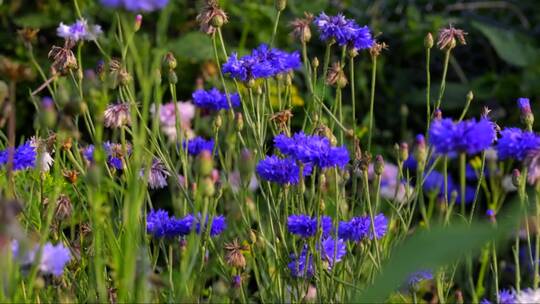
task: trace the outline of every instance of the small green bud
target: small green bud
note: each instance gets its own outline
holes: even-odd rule
[[[383,173],[384,169],[384,160],[382,156],[381,155],[377,155],[375,158],[374,171],[376,175],[380,175]]]
[[[200,188],[199,188],[203,196],[210,197],[212,197],[215,193],[215,184],[213,180],[209,177],[205,177],[200,184]]]
[[[197,157],[197,161],[196,163],[197,167],[197,171],[200,176],[210,176],[214,168],[214,164],[211,152],[207,151],[208,150],[203,150]]]
[[[236,120],[235,127],[238,132],[242,131],[244,126],[243,115],[240,113],[238,113],[237,112],[235,122]]]
[[[163,62],[163,69],[168,70],[174,70],[177,66],[177,61],[172,52],[168,52],[165,56]]]
[[[429,32],[428,32],[424,40],[424,44],[425,48],[430,49],[432,48],[434,44],[434,40],[432,34]]]
[[[316,70],[318,68],[320,63],[317,57],[314,57],[311,62],[312,67]]]
[[[176,72],[174,70],[170,70],[168,73],[168,77],[167,78],[169,83],[172,84],[176,84],[178,82],[178,78]]]
[[[275,7],[278,11],[282,11],[286,8],[287,4],[287,0],[276,0],[275,3]]]

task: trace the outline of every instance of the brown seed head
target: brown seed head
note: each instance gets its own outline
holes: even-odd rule
[[[227,15],[219,6],[216,0],[208,0],[202,10],[196,18],[197,21],[200,25],[200,30],[205,33],[209,35],[215,33],[216,29],[221,27],[224,24],[228,23],[228,19]]]
[[[448,28],[444,28],[439,31],[439,35],[437,45],[441,50],[448,50],[452,49],[456,46],[458,41],[462,45],[466,45],[465,37],[467,33],[460,29],[456,29],[451,24]]]
[[[295,38],[299,39],[300,42],[305,43],[309,42],[312,36],[310,26],[314,18],[315,17],[311,14],[306,12],[304,12],[304,18],[298,18],[291,22],[290,24],[293,29],[292,34]]]

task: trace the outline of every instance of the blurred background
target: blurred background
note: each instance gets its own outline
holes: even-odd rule
[[[466,93],[471,90],[475,97],[468,116],[478,116],[484,105],[492,109],[491,118],[508,126],[518,124],[519,116],[515,102],[518,97],[530,97],[534,112],[540,95],[540,6],[537,0],[499,1],[348,0],[288,0],[288,6],[280,22],[276,47],[288,50],[300,49],[301,45],[290,36],[290,21],[308,12],[315,14],[324,11],[329,14],[342,12],[362,25],[369,25],[378,40],[386,42],[390,46],[379,59],[375,105],[376,143],[385,144],[409,139],[425,129],[425,87],[426,83],[424,37],[429,31],[436,36],[439,29],[450,24],[467,32],[467,45],[457,47],[452,53],[448,75],[448,82],[442,110],[445,116],[458,116],[464,106]],[[28,122],[33,120],[34,107],[29,100],[29,93],[44,81],[36,71],[19,30],[26,28],[40,29],[32,45],[37,63],[47,72],[50,65],[46,55],[52,45],[62,43],[56,35],[56,28],[60,22],[73,23],[76,17],[73,1],[61,0],[0,0],[0,53],[2,59],[0,79],[8,80],[4,59],[26,65],[35,75],[25,78],[17,87],[18,134],[28,136],[33,133]],[[210,78],[217,73],[213,60],[211,40],[199,31],[195,19],[202,2],[193,0],[171,0],[166,9],[160,12],[144,14],[143,28],[138,37],[143,45],[156,45],[163,51],[172,51],[179,60],[179,95],[182,100],[188,100],[198,81]],[[223,29],[228,49],[243,53],[270,39],[275,12],[273,0],[221,0],[221,5],[229,15],[230,22]],[[361,117],[364,121],[368,110],[371,63],[369,54],[363,53],[359,56],[355,82]],[[97,0],[78,0],[83,15],[92,23],[100,24],[108,37],[113,36],[115,25],[111,23],[116,12],[102,7]],[[442,71],[443,52],[433,48],[431,58],[432,93],[436,95]],[[101,58],[96,47],[91,45],[84,49],[85,69],[93,70]],[[313,36],[308,46],[310,56],[323,57],[324,47],[313,28]],[[297,104],[301,105],[307,92],[301,76],[295,78]],[[111,39],[101,42],[107,50],[113,48]],[[344,98],[345,105],[350,97],[346,88]],[[147,54],[152,57],[154,50]]]

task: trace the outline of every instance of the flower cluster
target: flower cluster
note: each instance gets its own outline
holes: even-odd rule
[[[36,164],[37,154],[36,148],[32,146],[31,142],[26,142],[26,143],[16,148],[13,152],[13,170],[17,171],[35,167]],[[9,148],[4,150],[0,151],[0,165],[6,165],[9,160]]]
[[[450,119],[437,119],[433,121],[429,131],[429,143],[434,147],[436,152],[440,154],[446,154],[451,155],[459,153],[466,153],[470,155],[478,153],[490,147],[496,138],[495,124],[486,118],[481,118],[478,122],[474,119],[465,121],[455,122]]]
[[[349,155],[346,147],[333,147],[328,139],[324,137],[315,135],[307,135],[302,132],[298,132],[291,137],[282,134],[275,137],[274,142],[275,147],[279,149],[281,153],[291,157],[307,165],[312,165],[317,166],[323,169],[336,166],[343,169],[349,161]]]
[[[213,153],[214,147],[215,144],[213,139],[207,140],[201,137],[196,137],[194,138],[183,142],[183,147],[187,150],[189,154],[195,156],[199,155],[202,151],[207,151],[211,154]]]
[[[506,128],[500,132],[501,137],[498,139],[496,147],[499,159],[504,160],[509,158],[521,161],[525,159],[528,153],[532,151],[540,148],[540,136],[539,136],[532,132],[524,131],[518,128]]]
[[[168,238],[185,236],[194,230],[198,233],[201,233],[201,226],[202,218],[200,214],[196,216],[189,214],[182,218],[178,218],[173,216],[169,216],[168,212],[160,209],[160,210],[149,212],[147,216],[147,223],[146,227],[148,233],[157,238],[168,237]],[[221,215],[217,215],[211,219],[210,236],[216,236],[222,233],[226,227],[226,219]],[[205,231],[209,218],[207,217],[202,231]]]
[[[331,270],[336,263],[341,261],[346,254],[346,243],[341,239],[335,239],[328,237],[317,243],[316,250],[318,250],[321,258],[328,266],[328,270]],[[302,251],[297,255],[291,252],[290,257],[291,261],[288,265],[292,277],[297,278],[308,278],[313,276],[315,272],[315,267],[313,261],[313,254],[309,252],[307,244],[304,244]]]
[[[386,234],[388,225],[388,221],[386,217],[382,213],[374,216],[373,223],[374,231],[372,228],[371,217],[369,216],[355,217],[348,221],[340,221],[338,229],[338,236],[342,239],[351,241],[358,242],[364,239],[368,238],[372,241],[375,237],[378,239],[382,238]]]
[[[224,73],[240,81],[247,82],[254,79],[274,77],[280,74],[288,73],[301,67],[300,55],[297,51],[290,53],[274,48],[269,48],[267,45],[263,44],[253,50],[251,54],[239,58],[237,54],[233,53],[223,65],[222,69]]]
[[[282,185],[289,184],[297,184],[300,179],[300,168],[296,162],[290,158],[286,158],[282,159],[277,156],[273,155],[272,156],[268,156],[260,161],[259,162],[256,167],[256,171],[260,177],[268,181],[277,183]],[[303,176],[307,176],[311,174],[311,166],[304,166],[302,169]]]
[[[370,48],[374,43],[370,29],[366,26],[360,27],[355,20],[346,18],[342,13],[335,16],[329,16],[322,12],[314,21],[314,22],[320,33],[321,40],[326,41],[335,41],[340,46],[347,46],[359,50]]]
[[[81,40],[85,40],[89,41],[96,40],[98,36],[102,33],[102,28],[98,25],[89,25],[85,19],[81,19],[70,25],[66,25],[61,22],[57,29],[57,35],[62,38],[76,42]]]
[[[315,236],[318,230],[318,226],[320,223],[320,228],[322,231],[322,235],[326,237],[330,235],[332,228],[332,219],[328,216],[322,216],[319,223],[316,217],[313,218],[309,216],[305,215],[290,215],[288,218],[287,225],[289,232],[300,236],[306,238],[310,237]]]
[[[220,109],[229,110],[231,105],[232,107],[236,107],[240,106],[240,97],[238,93],[230,94],[228,99],[226,94],[221,92],[216,88],[207,91],[200,89],[196,91],[192,94],[193,102],[196,106],[201,108],[219,111]],[[230,105],[228,104],[230,100]]]
[[[62,244],[52,245],[50,242],[43,245],[41,253],[41,257],[38,263],[39,264],[38,269],[44,274],[51,274],[55,276],[62,276],[65,266],[71,259],[70,251]],[[22,252],[18,241],[14,240],[12,243],[12,249],[13,255],[21,264],[26,265],[36,262],[36,257],[39,250],[39,245],[34,246],[29,252]]]
[[[168,4],[169,0],[100,0],[102,5],[113,8],[123,8],[129,11],[135,12],[142,11],[149,12],[161,9],[165,7]]]

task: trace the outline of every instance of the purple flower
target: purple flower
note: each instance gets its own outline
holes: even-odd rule
[[[146,229],[148,233],[157,238],[168,237],[173,237],[184,236],[190,233],[193,229],[195,223],[195,219],[193,215],[187,215],[183,218],[170,217],[168,212],[162,209],[155,211],[150,211],[147,216],[147,222]]]
[[[94,25],[90,26],[85,19],[81,19],[70,25],[66,25],[61,22],[57,29],[57,35],[67,40],[71,40],[75,42],[82,40],[86,40],[90,41],[92,40],[96,40],[98,35],[102,33],[101,27],[98,25]]]
[[[492,144],[496,137],[495,126],[491,121],[486,118],[482,118],[478,123],[475,119],[458,122],[454,122],[450,119],[445,119],[435,120],[432,124],[429,131],[430,136],[429,138],[430,144],[434,147],[437,153],[443,154],[466,153],[472,155],[480,152],[488,148]]]
[[[502,289],[497,293],[498,303],[501,304],[512,304],[516,303],[516,297],[514,292],[510,290],[506,289]]]
[[[36,149],[31,145],[30,140],[24,144],[16,148],[13,154],[13,171],[23,170],[31,168],[35,168],[37,155]],[[9,160],[9,148],[0,152],[0,165],[6,165]]]
[[[161,160],[157,159],[154,159],[150,168],[150,171],[148,175],[148,184],[151,189],[158,189],[163,188],[167,186],[167,179],[170,174]],[[142,168],[139,176],[144,177],[144,171]]]
[[[216,236],[220,234],[226,229],[227,225],[225,217],[222,215],[218,215],[214,217],[213,216],[211,223],[210,232],[210,236]],[[201,224],[202,220],[200,214],[197,218],[197,220],[196,229],[197,233],[201,233]],[[209,220],[207,215],[203,230],[205,230],[208,222]]]
[[[274,155],[273,156],[269,156],[259,162],[256,167],[256,171],[260,177],[268,181],[277,183],[282,185],[289,184],[297,184],[299,181],[300,169],[296,162],[293,159],[289,158],[282,159]],[[311,166],[305,165],[303,171],[303,175],[308,176],[311,172]]]
[[[208,151],[212,154],[214,147],[214,141],[213,139],[207,140],[201,137],[196,137],[187,141],[184,141],[183,146],[188,149],[187,150],[189,154],[195,156],[199,155],[202,151]]]
[[[302,237],[307,238],[316,235],[317,231],[318,221],[317,217],[312,217],[305,215],[291,215],[288,217],[287,226],[290,233],[296,234]],[[330,233],[332,228],[332,219],[328,216],[322,216],[320,226],[322,229],[322,235],[327,237]]]
[[[301,66],[300,56],[298,52],[289,53],[275,48],[270,49],[267,45],[263,44],[253,50],[251,54],[239,58],[237,54],[233,53],[223,65],[222,69],[224,73],[229,75],[234,78],[244,82],[255,79],[272,77],[281,74],[287,73],[293,70],[299,69]]]
[[[525,159],[528,153],[533,150],[540,148],[540,137],[532,132],[522,130],[518,128],[506,128],[500,132],[501,137],[498,141],[496,147],[499,159],[504,160],[510,158],[521,161]]]
[[[374,234],[371,225],[371,220],[370,216],[354,217],[349,222],[344,221],[340,222],[338,229],[338,236],[343,239],[358,242],[368,237],[371,241],[375,237],[378,239],[382,238],[387,232],[388,221],[386,217],[382,213],[374,216]]]
[[[322,260],[328,263],[328,270],[331,270],[336,263],[341,261],[346,254],[346,243],[341,239],[335,240],[330,237],[328,237],[317,243],[316,247],[320,254]],[[298,256],[293,253],[290,256],[291,261],[288,265],[288,267],[291,272],[291,276],[295,278],[308,278],[313,276],[315,269],[313,261],[313,254],[308,251],[308,246],[304,245],[301,252]]]
[[[123,8],[129,11],[136,12],[140,11],[149,12],[161,9],[165,7],[168,4],[169,0],[101,0],[101,4],[108,7],[115,8]]]
[[[292,277],[297,278],[308,278],[313,276],[314,272],[313,258],[313,254],[308,254],[308,249],[306,244],[298,256],[293,253],[290,254],[291,261],[288,265]]]
[[[518,106],[522,114],[527,114],[532,112],[529,98],[525,98],[521,97],[523,98],[518,98],[517,103],[518,101]]]
[[[375,236],[378,239],[382,238],[385,234],[386,234],[388,225],[388,221],[384,214],[380,213],[380,214],[376,215],[373,220],[373,225],[374,231],[372,228],[371,223],[371,219],[368,215],[366,218],[367,223],[368,221],[369,235],[369,239],[373,240]]]
[[[344,168],[349,161],[349,155],[347,150],[344,146],[340,147],[332,147],[329,140],[327,138],[315,135],[307,135],[302,132],[296,133],[291,137],[281,134],[274,138],[274,145],[284,154],[292,157],[300,161],[305,164],[311,164],[316,165],[323,169],[331,167],[336,167]]]
[[[198,107],[217,111],[223,109],[227,110],[230,109],[226,94],[221,92],[216,88],[207,91],[200,89],[196,91],[192,94],[193,102]],[[229,95],[230,102],[232,107],[236,107],[240,106],[240,97],[237,92]]]
[[[39,268],[42,272],[47,274],[51,274],[55,276],[61,276],[63,273],[65,265],[70,261],[71,257],[69,249],[68,249],[61,244],[58,244],[55,246],[50,243],[46,243],[43,248]]]
[[[328,262],[328,268],[329,270],[346,255],[346,246],[345,242],[341,239],[335,239],[328,237],[322,241],[321,257],[324,261]]]
[[[126,143],[125,152],[122,144],[116,143],[106,142],[102,145],[104,150],[107,155],[107,162],[109,165],[117,170],[123,170],[124,166],[125,158],[131,154],[131,145],[127,144]]]
[[[424,280],[429,280],[433,279],[433,273],[429,270],[421,270],[416,272],[415,272],[408,277],[407,282],[409,286],[413,286],[418,284],[419,283]]]
[[[335,40],[339,46],[344,46],[348,45],[360,50],[370,48],[374,42],[370,30],[367,26],[361,27],[352,19],[347,19],[342,13],[335,16],[329,16],[322,12],[314,21],[314,24],[318,27],[320,34],[321,41],[328,41]]]

